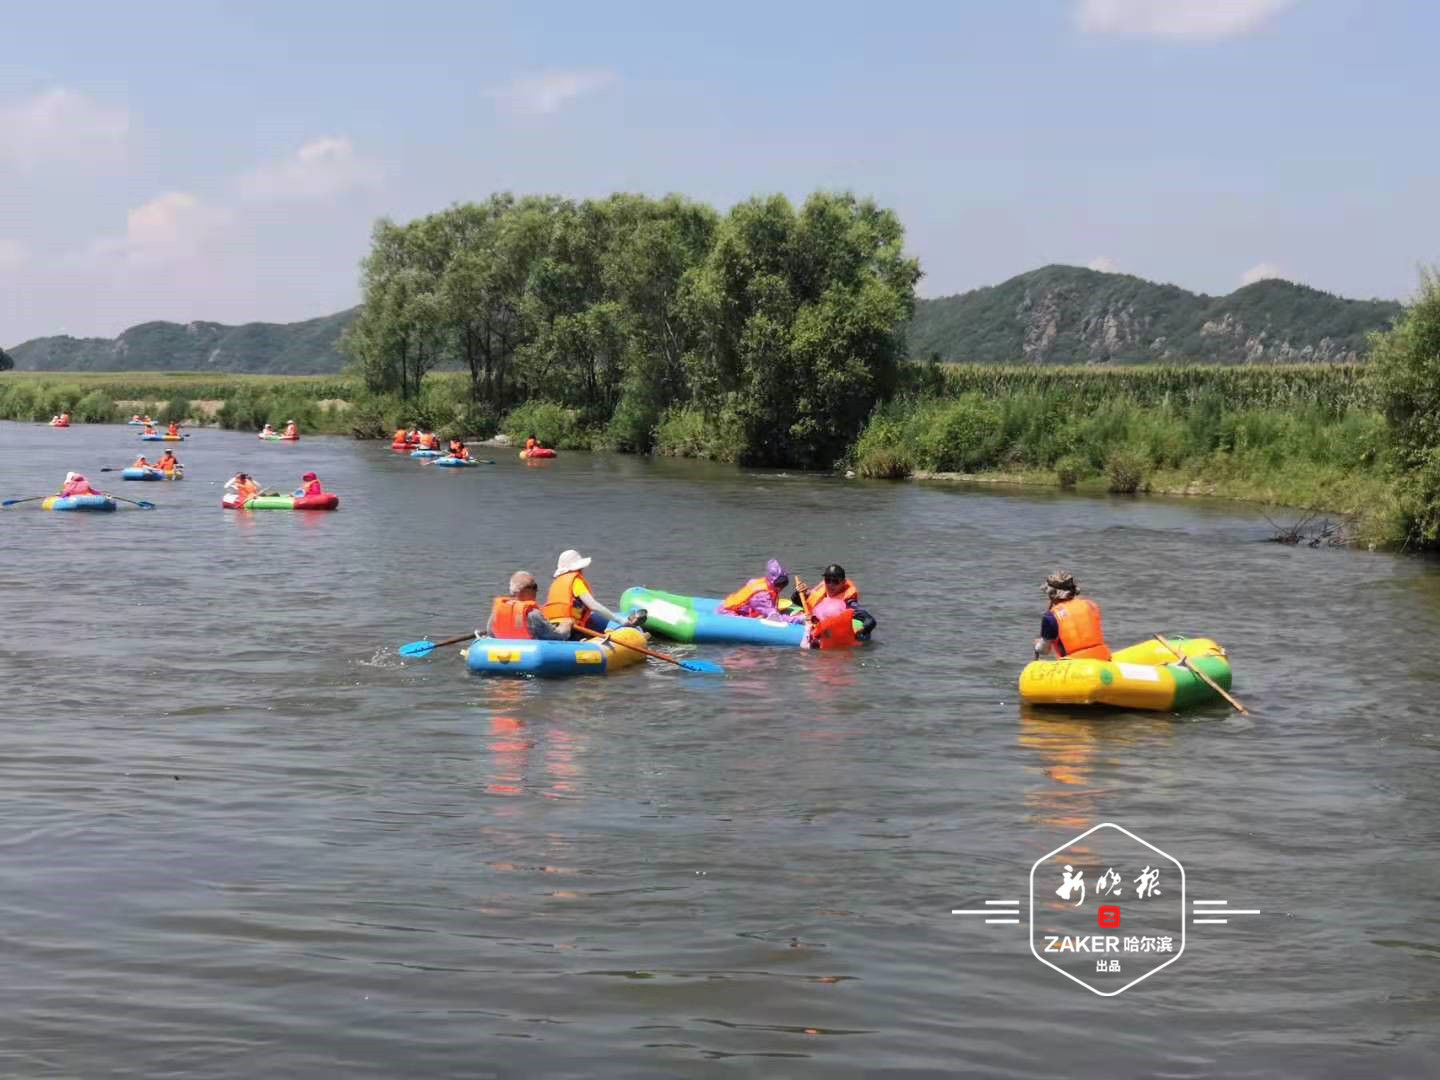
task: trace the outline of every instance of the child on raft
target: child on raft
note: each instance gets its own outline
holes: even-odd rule
[[[750,618],[766,618],[794,622],[804,621],[805,616],[799,613],[783,614],[779,609],[780,594],[789,584],[788,572],[776,558],[768,561],[764,576],[751,579],[724,599],[717,609],[721,613]]]
[[[72,471],[67,473],[64,483],[59,493],[60,497],[97,496],[103,494],[92,488],[88,480],[81,474]]]
[[[315,472],[305,472],[301,479],[304,487],[296,490],[295,496],[308,498],[325,494],[322,486]]]

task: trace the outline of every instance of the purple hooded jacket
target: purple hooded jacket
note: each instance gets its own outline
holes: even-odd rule
[[[785,615],[778,611],[768,592],[758,591],[736,609],[734,613],[744,617],[777,619],[790,622],[803,621],[803,614]],[[768,561],[765,576],[765,581],[773,587],[783,578],[788,578],[788,573],[780,562],[773,558]]]

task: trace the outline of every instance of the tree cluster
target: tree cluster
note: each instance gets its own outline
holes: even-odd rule
[[[458,366],[468,371],[473,402],[496,415],[528,400],[547,400],[574,410],[589,426],[605,426],[623,449],[647,450],[667,410],[699,410],[711,423],[734,432],[741,461],[828,467],[844,452],[876,402],[892,393],[903,348],[902,328],[913,312],[918,263],[903,254],[903,229],[894,213],[854,196],[816,193],[797,208],[782,196],[751,199],[722,216],[706,205],[674,195],[661,199],[625,194],[578,202],[558,197],[495,195],[481,203],[461,204],[402,225],[382,219],[363,267],[363,307],[342,343],[372,391],[413,398],[429,369]]]

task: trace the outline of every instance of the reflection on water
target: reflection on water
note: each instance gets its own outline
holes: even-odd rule
[[[185,444],[189,478],[152,494],[160,509],[93,517],[1,510],[6,722],[0,726],[0,782],[8,795],[0,863],[0,1035],[15,1075],[340,1076],[878,1076],[1424,1076],[1433,1071],[1439,870],[1440,790],[1434,781],[1440,670],[1416,643],[1440,638],[1440,573],[1416,559],[1263,545],[1264,519],[1240,506],[784,477],[692,462],[578,455],[445,473],[379,447],[323,438],[283,447],[207,430]],[[663,645],[724,664],[723,678],[654,665],[566,683],[473,678],[450,648],[414,663],[395,656],[400,642],[463,635],[520,566],[544,577],[567,546],[594,558],[587,575],[607,602],[632,584],[722,596],[776,555],[800,575],[840,561],[881,623],[876,646],[848,653]],[[1173,852],[1219,896],[1252,898],[1267,918],[1208,937],[1119,1003],[1095,998],[1034,963],[1022,940],[960,925],[949,910],[1017,893],[1033,860],[1102,819],[1120,823]],[[1041,580],[1059,562],[1074,569],[1120,644],[1166,628],[1213,635],[1229,649],[1248,719],[1212,710],[1186,718],[1021,709],[1015,689],[1042,611]],[[40,449],[30,425],[0,424],[0,492],[45,491],[66,468],[93,470],[134,445],[124,429],[71,428]],[[241,468],[274,479],[313,467],[342,498],[336,514],[222,512],[218,484]]]

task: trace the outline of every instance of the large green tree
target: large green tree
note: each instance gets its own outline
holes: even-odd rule
[[[919,263],[903,254],[903,229],[894,213],[853,196],[821,193],[811,196],[798,212],[783,195],[751,200],[736,206],[720,225],[705,263],[687,280],[683,307],[699,342],[686,356],[696,398],[718,419],[739,427],[743,461],[827,468],[841,457],[875,404],[892,392],[903,347],[901,328],[913,311]]]

